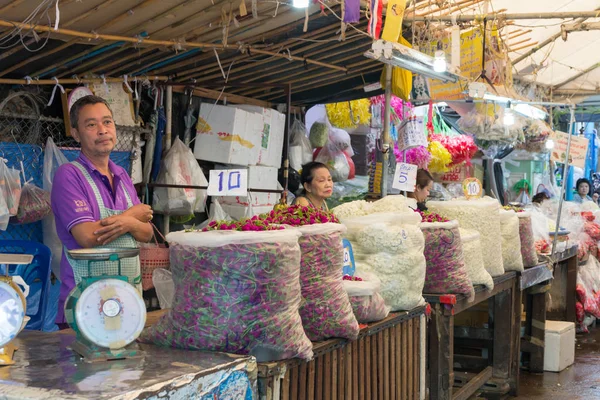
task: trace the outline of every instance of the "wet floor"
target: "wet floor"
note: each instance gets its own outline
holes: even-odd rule
[[[590,328],[590,333],[577,335],[575,364],[560,373],[531,374],[525,371],[521,371],[519,399],[534,400],[584,400],[600,399],[600,327]]]

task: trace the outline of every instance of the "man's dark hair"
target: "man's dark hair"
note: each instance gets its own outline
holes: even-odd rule
[[[93,105],[101,103],[105,105],[109,110],[112,116],[113,113],[107,101],[99,96],[92,95],[88,95],[79,99],[75,102],[71,108],[69,115],[70,120],[72,128],[77,129],[78,127],[78,121],[80,110],[84,107],[88,105]]]

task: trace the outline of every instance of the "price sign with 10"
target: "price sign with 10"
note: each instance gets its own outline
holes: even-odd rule
[[[226,170],[211,170],[209,177],[209,184],[207,192],[208,196],[247,196],[248,190],[248,171],[245,169],[230,169]]]

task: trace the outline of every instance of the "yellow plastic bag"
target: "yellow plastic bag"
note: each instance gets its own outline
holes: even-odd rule
[[[381,37],[383,40],[395,42],[400,42],[399,39],[402,39],[401,35],[403,18],[406,7],[406,0],[388,0],[384,27],[383,32]]]
[[[397,67],[393,67],[392,75],[392,85],[391,90],[394,95],[405,101],[409,101],[409,96],[412,90],[413,75],[411,71]],[[383,69],[380,81],[383,89],[385,89],[385,77],[386,69],[393,66],[387,65]],[[410,43],[402,37],[399,38],[399,43],[405,46],[412,48]]]

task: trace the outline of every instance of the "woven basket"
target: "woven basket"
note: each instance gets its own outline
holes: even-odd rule
[[[159,244],[154,234],[154,239],[155,243],[146,243],[140,245],[140,252],[139,256],[140,260],[142,279],[142,287],[144,291],[154,288],[154,285],[152,279],[153,271],[158,268],[170,269],[169,248],[164,244]],[[152,224],[153,228],[160,236],[166,242],[165,238],[156,227]]]

